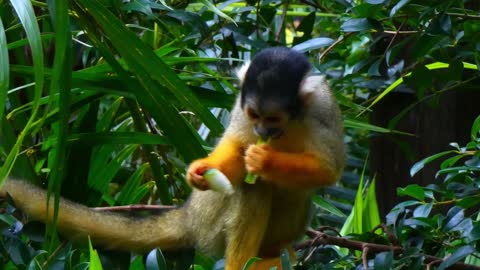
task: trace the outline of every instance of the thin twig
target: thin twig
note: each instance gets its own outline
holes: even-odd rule
[[[426,265],[426,270],[430,270],[432,266],[433,266],[442,262],[442,260],[435,260],[431,262]]]
[[[368,244],[365,244],[362,251],[362,259],[364,267],[364,270],[368,270],[368,253],[369,249]]]
[[[332,44],[326,49],[325,49],[319,57],[319,62],[321,62],[331,50],[347,39],[349,37],[354,34],[354,32],[351,32],[347,33],[339,39]]]
[[[277,32],[275,36],[275,39],[278,43],[280,40],[280,36],[282,32],[285,28],[286,27],[285,22],[288,11],[289,4],[289,0],[285,1],[284,6],[282,13],[280,27]]]
[[[67,241],[63,241],[50,255],[43,263],[41,269],[47,268],[46,267],[52,259],[56,257],[59,252],[65,247],[68,242]]]
[[[386,235],[390,242],[391,243],[394,245],[400,245],[399,241],[398,240],[395,236],[386,225],[387,224],[381,223],[372,230],[373,233],[379,229],[383,229],[382,230]]]
[[[463,18],[466,19],[480,20],[480,16],[476,15],[463,14],[459,13],[445,13],[450,16]]]

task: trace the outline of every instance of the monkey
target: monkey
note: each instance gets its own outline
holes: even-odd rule
[[[311,197],[316,189],[334,184],[341,175],[344,164],[343,128],[340,110],[324,76],[312,75],[308,57],[291,49],[280,47],[273,47],[262,50],[249,62],[243,65],[237,72],[240,84],[240,92],[231,111],[230,121],[218,143],[210,154],[191,163],[186,172],[186,179],[193,189],[189,199],[181,206],[157,215],[139,218],[128,217],[113,213],[96,211],[61,198],[57,225],[59,230],[74,240],[83,239],[88,235],[94,244],[110,249],[145,252],[157,247],[167,250],[195,247],[203,253],[218,257],[225,257],[225,270],[240,270],[251,257],[261,257],[250,269],[265,270],[275,266],[281,270],[280,257],[282,250],[287,249],[294,256],[291,244],[303,235],[311,214]],[[45,191],[24,181],[8,179],[0,190],[0,196],[11,195],[17,207],[33,218],[48,222],[52,221],[53,206],[48,212]],[[210,169],[218,169],[229,179],[235,191],[231,194],[225,194],[211,190],[203,175]],[[247,172],[259,176],[255,184],[244,183]],[[256,144],[259,138],[268,139],[268,143]]]

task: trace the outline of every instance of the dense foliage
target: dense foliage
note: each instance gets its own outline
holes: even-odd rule
[[[97,0],[50,1],[0,0],[0,184],[9,174],[43,185],[51,191],[90,206],[114,206],[130,204],[182,204],[191,191],[184,179],[186,164],[209,152],[228,120],[228,111],[238,91],[233,70],[259,50],[268,46],[288,46],[309,54],[317,72],[326,74],[343,111],[348,152],[345,173],[337,186],[322,190],[314,197],[315,209],[311,227],[331,226],[323,232],[330,236],[337,230],[350,239],[401,248],[404,252],[378,250],[372,246],[362,252],[338,248],[335,243],[315,244],[299,250],[299,269],[361,269],[366,264],[375,269],[422,269],[426,267],[443,269],[459,261],[477,265],[479,228],[478,211],[479,197],[480,119],[473,123],[471,142],[464,147],[453,145],[454,150],[436,155],[421,161],[412,168],[412,175],[434,159],[444,158],[435,183],[425,187],[414,185],[398,188],[398,194],[406,198],[385,217],[379,217],[375,197],[373,172],[368,171],[368,136],[373,133],[402,133],[395,124],[417,104],[428,102],[434,105],[444,93],[478,85],[480,58],[480,11],[476,1],[445,0],[441,1],[388,0],[342,1],[313,0],[295,1],[211,1]],[[5,210],[0,216],[3,232],[0,244],[0,269],[15,269],[97,269],[100,265],[93,249],[57,238],[53,227],[45,229],[41,224],[29,222],[15,212],[14,206],[5,201]],[[163,255],[155,249],[148,255],[119,256],[115,253],[98,251],[105,269],[118,267],[136,269],[186,269],[193,264],[199,269],[212,269],[218,258],[208,258],[190,251]],[[392,91],[410,91],[415,97],[416,101],[390,120],[388,127],[378,127],[368,124],[369,110],[375,110],[375,103]],[[383,219],[387,226],[374,230]]]

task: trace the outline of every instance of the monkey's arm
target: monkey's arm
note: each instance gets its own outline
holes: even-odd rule
[[[209,169],[214,168],[220,170],[232,183],[234,185],[242,181],[245,175],[245,170],[243,154],[244,148],[240,140],[232,135],[225,135],[220,141],[219,143],[209,156],[195,161],[191,164],[187,172],[187,180],[194,186],[202,190],[208,189],[208,185],[202,175]]]
[[[340,174],[340,170],[335,168],[332,160],[328,157],[319,153],[308,152],[296,153],[290,153],[277,151],[265,144],[263,145],[253,145],[248,148],[245,159],[247,170],[260,176],[266,181],[271,181],[278,185],[288,187],[315,188],[334,184]]]

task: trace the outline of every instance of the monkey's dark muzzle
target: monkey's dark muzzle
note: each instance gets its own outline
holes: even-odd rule
[[[273,139],[280,137],[283,133],[283,129],[277,128],[267,128],[259,126],[255,126],[254,129],[255,134],[265,141],[270,138]]]

